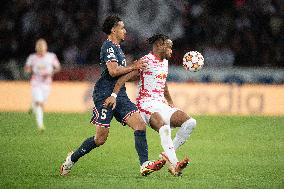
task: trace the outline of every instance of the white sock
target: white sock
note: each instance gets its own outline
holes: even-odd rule
[[[34,107],[36,118],[38,128],[43,128],[43,111],[41,106],[34,106],[35,108]]]
[[[161,144],[163,148],[165,153],[168,157],[169,161],[175,166],[177,164],[178,160],[174,149],[173,142],[171,138],[171,129],[169,125],[164,125],[159,129],[159,133],[161,140]]]
[[[177,132],[175,137],[173,141],[174,149],[176,150],[182,145],[183,145],[190,136],[190,135],[195,127],[196,127],[196,120],[192,118],[190,118],[182,124],[180,128]]]

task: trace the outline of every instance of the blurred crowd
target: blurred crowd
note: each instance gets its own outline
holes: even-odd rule
[[[220,66],[284,66],[283,48],[284,38],[284,26],[283,19],[284,3],[280,0],[207,0],[201,1],[197,0],[187,1],[184,11],[184,21],[185,33],[184,38],[180,39],[178,46],[180,47],[186,44],[185,48],[201,50],[205,58],[206,65],[215,67]]]
[[[224,66],[231,67],[235,66],[280,67],[284,66],[283,50],[284,26],[283,20],[284,4],[282,0],[191,0],[181,1],[172,1],[180,4],[184,32],[183,36],[174,40],[174,54],[172,60],[173,64],[179,65],[183,55],[186,51],[193,50],[198,50],[204,55],[207,66]],[[102,42],[106,37],[101,31],[101,19],[98,15],[101,1],[87,0],[47,0],[43,1],[33,0],[1,0],[0,15],[1,20],[0,25],[0,68],[2,72],[9,62],[14,62],[16,66],[22,67],[27,56],[34,51],[34,44],[36,40],[41,37],[46,39],[48,43],[50,51],[56,53],[61,63],[66,66],[89,65],[98,64],[100,47]],[[125,43],[125,52],[129,60],[132,60],[148,50],[145,44],[146,39],[142,39],[129,33]],[[119,11],[114,5],[110,10],[111,12],[119,15]]]
[[[66,1],[62,0],[47,0],[43,1],[31,0],[7,0],[5,4],[2,1],[1,10],[1,21],[0,25],[1,39],[1,45],[0,49],[1,57],[1,61],[5,60],[6,61],[12,58],[21,59],[25,58],[29,54],[34,51],[34,47],[35,41],[39,38],[44,38],[48,41],[49,50],[55,52],[58,56],[62,63],[75,62],[79,64],[83,64],[87,62],[91,62],[93,53],[89,52],[99,47],[99,44],[97,32],[100,30],[97,21],[97,15],[96,13],[98,8],[97,1],[85,0]]]

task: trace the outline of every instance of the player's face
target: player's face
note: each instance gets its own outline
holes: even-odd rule
[[[123,41],[124,41],[126,34],[126,29],[125,29],[123,21],[119,21],[115,27],[114,28],[115,35],[118,40]]]
[[[172,48],[173,44],[171,40],[169,39],[165,41],[163,46],[163,50],[164,58],[166,59],[170,59],[172,55]]]
[[[38,40],[36,43],[36,48],[35,49],[38,54],[43,55],[47,52],[47,44],[45,40]]]

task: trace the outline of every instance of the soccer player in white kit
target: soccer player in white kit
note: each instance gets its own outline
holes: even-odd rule
[[[142,58],[147,60],[148,65],[144,70],[140,70],[140,72],[134,71],[122,77],[118,80],[112,93],[117,93],[122,84],[129,80],[133,80],[138,75],[140,78],[138,86],[139,88],[139,93],[137,99],[137,106],[144,121],[150,125],[155,130],[159,133],[161,140],[161,144],[164,150],[165,151],[159,155],[168,162],[170,173],[176,176],[180,176],[182,170],[186,167],[190,160],[187,158],[179,162],[175,152],[189,137],[196,125],[196,120],[190,117],[182,111],[174,107],[167,85],[166,81],[168,73],[168,60],[171,56],[172,52],[172,41],[166,36],[162,34],[157,34],[149,39],[149,43],[153,45],[153,51]],[[105,106],[111,106],[115,108],[116,102],[114,97],[109,97],[105,102]],[[171,128],[180,127],[176,134],[174,140],[171,139]]]
[[[44,39],[40,39],[36,41],[35,49],[36,53],[31,54],[27,59],[24,69],[25,69],[25,72],[32,74],[30,82],[32,91],[32,107],[34,114],[35,112],[36,120],[39,131],[43,131],[45,128],[43,122],[43,112],[44,104],[48,97],[50,92],[53,74],[60,71],[60,64],[55,54],[47,51],[48,49],[47,43]]]

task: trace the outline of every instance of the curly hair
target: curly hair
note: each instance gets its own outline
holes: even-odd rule
[[[111,34],[111,29],[118,24],[119,21],[122,21],[121,18],[115,15],[110,15],[112,16],[108,16],[105,20],[102,27],[102,31],[108,35]]]
[[[160,40],[164,42],[165,41],[170,38],[166,35],[162,34],[156,34],[151,37],[147,39],[149,40],[147,40],[149,44],[153,44],[157,41]]]

